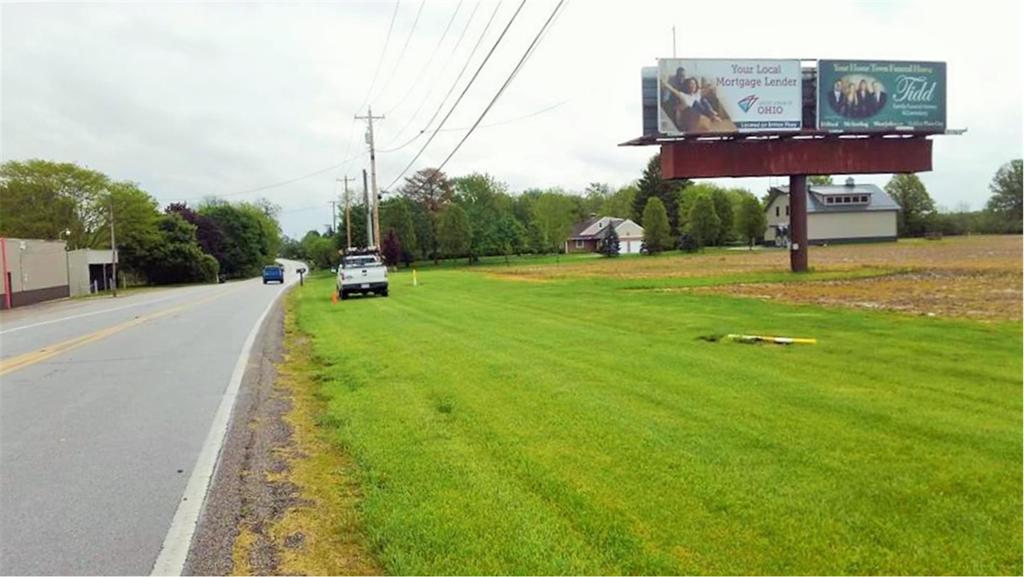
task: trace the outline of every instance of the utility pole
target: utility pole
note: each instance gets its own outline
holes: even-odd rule
[[[372,211],[370,203],[368,187],[367,186],[367,172],[364,168],[362,171],[363,183],[364,199],[366,203],[367,215],[366,227],[367,239],[367,248],[374,246],[374,233],[372,223]]]
[[[332,200],[328,202],[331,206],[332,217],[331,230],[331,234],[333,235],[337,233],[337,207],[338,201]]]
[[[368,121],[368,129],[366,141],[369,146],[370,153],[371,175],[371,180],[373,200],[373,215],[372,224],[375,239],[380,242],[379,213],[379,194],[377,186],[374,137],[373,124],[373,120],[383,120],[385,116],[374,116],[372,113],[372,107],[368,107],[368,114],[364,116],[355,115],[356,119]]]
[[[344,195],[345,216],[344,216],[346,227],[347,249],[351,249],[352,245],[351,234],[350,200],[348,184],[350,180],[356,180],[353,178],[349,178],[346,173],[343,179],[337,177],[335,181],[344,181]]]
[[[117,297],[117,269],[118,253],[116,245],[114,212],[113,207],[113,196],[111,193],[109,205],[110,229],[112,256],[113,286],[113,297]]]
[[[676,58],[676,28],[674,24],[672,27],[672,50],[673,58]]]

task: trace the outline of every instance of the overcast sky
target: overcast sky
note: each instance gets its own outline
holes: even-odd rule
[[[358,176],[367,163],[363,122],[353,120],[381,63],[369,102],[387,117],[376,124],[378,148],[385,151],[407,141],[423,128],[458,74],[492,14],[496,14],[455,93],[459,92],[520,2],[427,0],[410,36],[421,0],[400,0],[389,44],[381,59],[394,1],[287,4],[3,4],[0,153],[3,160],[39,158],[80,163],[116,178],[136,181],[162,203],[221,194],[232,200],[266,198],[280,206],[283,230],[292,237],[332,222],[328,202],[341,194],[336,176]],[[936,60],[948,62],[948,127],[969,129],[965,135],[935,137],[934,172],[921,175],[933,197],[944,207],[983,206],[991,177],[1001,164],[1022,154],[1020,3],[899,2],[885,3],[826,2],[654,2],[569,0],[536,52],[445,170],[451,176],[480,171],[492,174],[516,192],[533,187],[560,187],[579,192],[592,180],[619,186],[638,178],[653,149],[616,146],[641,134],[640,68],[672,54],[671,26],[676,24],[679,57]],[[554,7],[556,0],[529,0],[446,127],[464,129],[476,120]],[[422,137],[399,151],[378,154],[379,186],[388,187],[426,141]],[[439,164],[465,133],[463,129],[440,132],[411,170]],[[762,193],[769,179],[735,179],[720,182]],[[266,190],[236,194],[314,173],[319,174]],[[879,175],[857,179],[882,184],[888,177]]]

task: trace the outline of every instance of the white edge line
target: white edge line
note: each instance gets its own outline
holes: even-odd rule
[[[230,421],[237,395],[248,364],[253,344],[268,314],[286,290],[281,290],[271,301],[258,319],[246,339],[205,441],[174,516],[150,575],[157,576],[180,576],[183,571],[210,483],[213,477]],[[294,285],[294,281],[287,285],[287,289]]]

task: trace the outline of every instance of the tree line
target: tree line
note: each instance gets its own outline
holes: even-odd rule
[[[258,275],[265,264],[272,263],[280,251],[282,235],[276,216],[278,208],[266,201],[231,203],[211,197],[193,208],[184,203],[169,204],[161,210],[159,203],[136,183],[115,180],[100,172],[69,163],[36,160],[10,161],[0,165],[0,236],[66,240],[69,251],[83,248],[110,249],[110,218],[114,219],[120,270],[132,284],[159,284],[216,281],[220,278],[243,278]]]
[[[681,236],[688,235],[696,240],[696,246],[711,246],[741,241],[745,243],[759,241],[765,226],[762,206],[755,196],[744,189],[726,189],[710,184],[662,180],[659,156],[654,156],[637,182],[614,189],[603,183],[590,183],[581,195],[558,188],[529,189],[513,195],[506,184],[483,172],[450,178],[438,169],[426,168],[407,178],[404,184],[380,202],[381,250],[390,265],[409,264],[416,261],[463,258],[473,263],[483,256],[506,256],[522,254],[550,254],[562,251],[574,225],[593,216],[628,218],[655,232],[646,249],[652,253],[677,247]],[[337,261],[337,251],[347,245],[344,208],[339,210],[339,231],[310,231],[301,239],[285,239],[283,256],[304,259],[316,267],[332,267]],[[353,247],[366,246],[366,205],[359,202],[350,207]],[[646,212],[652,198],[665,211],[665,224]]]
[[[993,177],[988,187],[990,195],[983,210],[972,210],[964,205],[951,210],[937,206],[924,185],[915,174],[897,174],[885,185],[885,190],[901,207],[898,222],[898,236],[921,236],[931,233],[939,233],[947,235],[980,234],[1021,234],[1024,220],[1024,197],[1022,193],[1022,159],[1014,159],[1001,166]]]

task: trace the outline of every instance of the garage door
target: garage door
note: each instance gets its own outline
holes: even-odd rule
[[[636,254],[640,252],[641,245],[642,241],[638,240],[620,240],[620,254]]]

